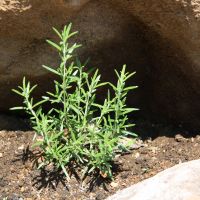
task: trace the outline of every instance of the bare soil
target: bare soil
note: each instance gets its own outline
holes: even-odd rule
[[[171,127],[162,127],[158,126],[151,130],[155,130],[154,137],[148,138],[143,134],[143,139],[138,141],[138,147],[128,153],[116,158],[116,162],[114,166],[115,177],[113,182],[104,181],[100,178],[93,179],[89,177],[82,183],[80,183],[73,174],[69,183],[62,173],[51,170],[38,170],[34,164],[34,152],[31,148],[32,140],[34,132],[29,131],[0,131],[0,199],[6,197],[10,200],[31,200],[35,199],[48,200],[55,199],[60,200],[64,200],[68,199],[73,200],[101,200],[121,189],[125,188],[152,176],[165,169],[173,166],[179,163],[200,158],[200,135],[192,136],[186,132],[177,131],[170,135]],[[151,135],[151,132],[146,132],[147,135]]]

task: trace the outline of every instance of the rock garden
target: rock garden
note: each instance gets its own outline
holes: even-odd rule
[[[9,1],[3,0],[0,4],[0,136],[0,200],[49,200],[53,199],[96,200],[200,200],[200,149],[200,138],[199,134],[200,122],[199,86],[200,62],[199,23],[200,3],[195,0],[164,0],[160,1],[152,0],[147,1],[95,0],[50,0],[42,2],[38,0],[13,0]]]

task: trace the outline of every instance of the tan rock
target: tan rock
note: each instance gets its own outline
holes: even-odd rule
[[[34,0],[26,1],[14,0],[8,1],[4,0],[0,2],[0,73],[0,110],[6,110],[10,107],[15,106],[20,100],[10,92],[10,89],[21,83],[21,80],[24,75],[28,76],[34,83],[37,82],[43,86],[38,91],[38,95],[50,87],[49,83],[49,79],[54,79],[41,68],[41,64],[47,64],[56,65],[55,53],[45,42],[46,38],[55,38],[51,30],[52,26],[60,28],[71,20],[74,25],[74,30],[79,30],[80,34],[77,40],[85,46],[80,52],[81,58],[91,57],[91,65],[100,67],[103,74],[106,80],[113,80],[113,68],[117,67],[121,69],[122,64],[127,63],[129,71],[137,71],[137,76],[132,81],[141,87],[130,101],[132,103],[141,109],[140,113],[158,119],[165,118],[177,123],[185,122],[194,127],[199,125],[200,103],[199,105],[200,93],[199,89],[200,85],[200,38],[199,34],[200,30],[200,0],[136,0],[132,1],[116,0],[71,0],[67,1],[61,0]]]

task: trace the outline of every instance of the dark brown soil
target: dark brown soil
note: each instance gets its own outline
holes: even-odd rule
[[[34,199],[49,200],[64,200],[68,199],[73,200],[85,200],[94,199],[99,200],[103,199],[119,190],[150,177],[161,171],[174,165],[183,162],[200,158],[200,137],[198,136],[186,138],[182,136],[183,134],[177,132],[174,137],[159,136],[154,139],[147,139],[143,140],[139,148],[133,150],[128,154],[118,157],[116,163],[118,167],[115,167],[115,179],[113,182],[109,182],[102,184],[102,180],[96,180],[92,181],[91,178],[87,178],[82,184],[76,180],[73,176],[68,183],[62,173],[53,171],[37,170],[34,166],[32,154],[28,149],[32,144],[33,132],[11,131],[0,131],[0,200],[7,196],[7,199],[18,200],[30,200]]]

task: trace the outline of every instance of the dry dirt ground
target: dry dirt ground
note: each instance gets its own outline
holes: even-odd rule
[[[10,200],[31,200],[35,199],[42,200],[59,200],[63,199],[78,200],[101,200],[121,189],[125,188],[133,184],[150,177],[163,170],[181,162],[185,162],[190,160],[199,159],[200,155],[200,136],[196,135],[192,135],[187,132],[175,131],[170,127],[166,127],[151,124],[151,131],[149,128],[149,133],[145,131],[144,125],[141,126],[143,139],[139,141],[140,145],[129,153],[121,156],[116,159],[116,164],[114,168],[115,174],[114,182],[103,182],[99,179],[93,180],[89,177],[81,184],[73,175],[69,182],[65,181],[65,176],[61,173],[53,171],[37,170],[34,166],[34,161],[31,147],[33,135],[33,132],[29,131],[0,131],[0,199],[6,197]],[[149,138],[145,137],[145,135],[153,135]]]

